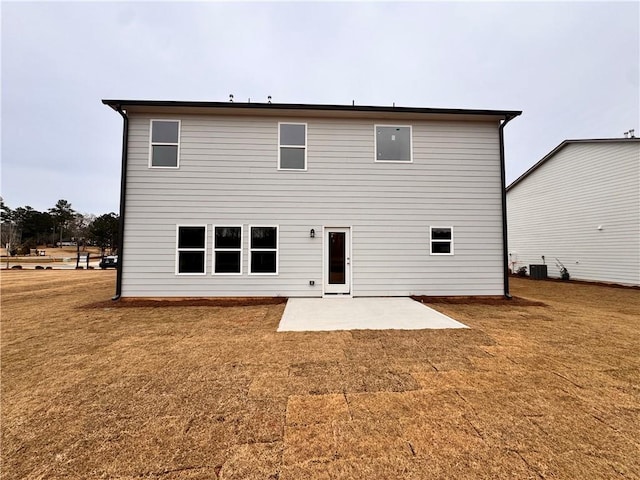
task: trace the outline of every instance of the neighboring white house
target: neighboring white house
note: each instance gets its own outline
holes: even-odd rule
[[[615,139],[565,140],[507,188],[509,254],[515,269],[532,264],[541,264],[544,255],[550,277],[559,277],[559,271],[555,264],[557,258],[564,264],[573,279],[640,285],[640,138],[619,138]]]
[[[514,111],[255,103],[102,100],[124,117],[121,222],[123,233],[116,297],[168,297],[261,296],[316,297],[333,294],[356,296],[457,295],[508,295],[505,213],[503,127],[521,112]]]

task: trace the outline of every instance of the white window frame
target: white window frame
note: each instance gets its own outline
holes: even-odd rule
[[[235,276],[242,275],[243,271],[243,254],[244,230],[242,225],[219,224],[212,226],[212,275],[227,276]],[[240,248],[216,248],[215,243],[215,236],[216,228],[240,228]],[[240,252],[240,272],[216,272],[216,251],[225,252]]]
[[[307,137],[308,133],[308,124],[301,122],[278,122],[278,162],[277,166],[279,171],[285,171],[298,172],[307,171],[308,166],[307,149],[307,145],[308,141]],[[296,145],[291,145],[281,144],[280,134],[281,130],[281,125],[305,125],[305,141],[304,146]],[[296,148],[304,150],[304,169],[285,168],[281,168],[281,147],[290,148]]]
[[[178,169],[180,164],[180,151],[181,129],[181,120],[177,119],[168,119],[156,118],[154,119],[150,119],[149,136],[149,151],[148,168],[161,169]],[[153,142],[153,136],[152,138],[153,128],[153,123],[157,121],[160,122],[178,122],[178,143]],[[177,153],[176,166],[156,166],[152,164],[153,154],[153,146],[177,146]]]
[[[176,227],[176,241],[175,270],[175,274],[181,276],[199,276],[206,275],[207,259],[207,241],[208,233],[206,224],[178,224]],[[204,248],[179,248],[179,229],[186,227],[197,227],[205,229],[204,242]],[[179,254],[183,251],[198,251],[196,252],[204,251],[204,272],[179,272]]]
[[[251,275],[270,276],[279,275],[279,256],[280,242],[279,238],[280,232],[279,225],[248,225],[248,250],[249,254],[248,263],[248,274]],[[276,272],[253,272],[251,267],[252,263],[252,251],[276,251]],[[263,248],[252,248],[251,244],[252,234],[252,228],[276,228],[276,249],[270,248],[267,249]]]
[[[454,226],[430,226],[429,233],[429,243],[430,255],[437,256],[450,256],[454,255]],[[449,240],[450,244],[450,253],[433,253],[433,241],[434,243],[433,234],[433,229],[450,229],[451,233],[451,239]],[[447,240],[442,240],[436,239],[435,242],[443,242]]]
[[[407,164],[413,163],[413,132],[412,125],[392,124],[374,124],[374,159],[375,163]],[[378,160],[377,153],[378,155],[377,136],[377,128],[380,127],[404,128],[409,127],[409,140],[410,160]]]

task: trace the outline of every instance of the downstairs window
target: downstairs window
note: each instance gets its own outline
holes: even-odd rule
[[[242,273],[242,226],[216,226],[214,229],[214,274],[224,274],[229,275]]]
[[[430,227],[430,255],[453,255],[453,227]]]
[[[176,273],[184,275],[197,275],[206,273],[206,226],[177,226],[177,248]]]
[[[250,226],[250,249],[249,274],[278,274],[278,226]]]

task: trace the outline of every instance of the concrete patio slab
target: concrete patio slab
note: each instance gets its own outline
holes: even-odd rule
[[[426,329],[468,328],[467,326],[447,316],[409,298],[401,297],[339,298],[290,298],[287,303],[277,331],[281,332],[290,331],[322,331],[372,329],[376,330],[389,329],[415,330]]]

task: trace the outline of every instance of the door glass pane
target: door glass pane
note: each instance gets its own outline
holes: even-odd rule
[[[345,240],[346,236],[344,232],[329,232],[329,279],[328,277],[329,284],[345,284]]]

